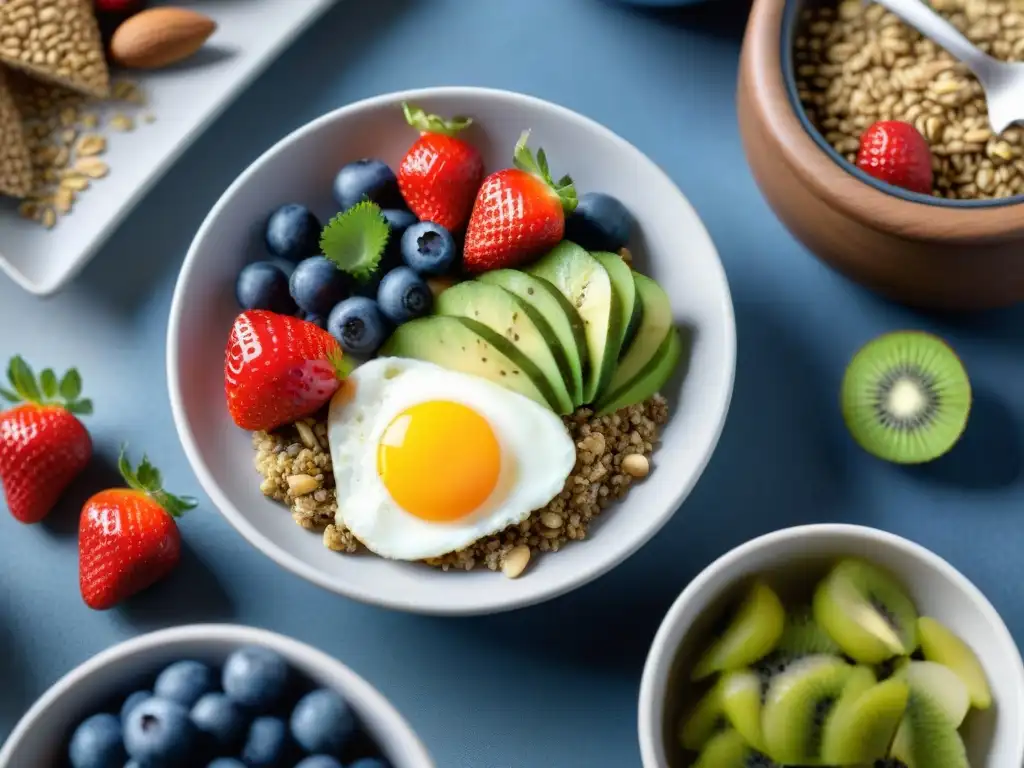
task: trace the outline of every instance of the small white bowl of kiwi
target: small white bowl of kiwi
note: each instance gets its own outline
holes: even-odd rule
[[[863,768],[1020,768],[1024,763],[1024,664],[1010,633],[992,605],[970,581],[939,556],[906,539],[869,527],[826,524],[788,528],[754,539],[723,555],[691,582],[669,610],[653,642],[644,668],[639,697],[638,728],[643,768],[777,768],[809,765]]]

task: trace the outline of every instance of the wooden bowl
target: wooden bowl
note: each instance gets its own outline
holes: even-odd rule
[[[872,179],[838,155],[808,121],[796,97],[792,68],[792,42],[803,0],[754,0],[743,44],[738,87],[739,125],[745,152],[758,185],[778,217],[805,246],[826,263],[866,287],[901,303],[924,308],[955,310],[975,310],[1009,305],[1024,300],[1024,197],[995,201],[953,201],[907,192]]]

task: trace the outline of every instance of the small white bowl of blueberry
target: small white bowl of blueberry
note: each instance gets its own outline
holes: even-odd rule
[[[169,629],[143,635],[102,652],[55,683],[23,717],[0,752],[1,766],[67,766],[71,768],[433,768],[433,761],[403,718],[373,687],[335,659],[314,648],[272,632],[234,625],[196,625]]]

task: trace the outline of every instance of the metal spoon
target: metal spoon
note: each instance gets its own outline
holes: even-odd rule
[[[1015,122],[1024,121],[1024,63],[1009,63],[998,60],[980,50],[958,30],[921,0],[874,0],[940,46],[970,69],[980,82],[986,94],[990,127],[998,135]]]

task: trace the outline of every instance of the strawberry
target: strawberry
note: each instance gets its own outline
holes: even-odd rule
[[[270,430],[316,412],[331,398],[350,368],[335,338],[312,322],[263,310],[252,310],[241,313],[235,320],[226,349],[225,384],[228,409],[236,425],[246,430]]]
[[[47,516],[71,481],[87,466],[92,454],[92,442],[88,431],[75,415],[92,413],[92,403],[86,399],[80,399],[81,379],[76,369],[69,370],[59,382],[52,369],[42,370],[38,382],[32,370],[19,355],[10,361],[8,374],[11,390],[0,387],[0,397],[18,405],[0,415],[0,481],[12,516],[23,523],[37,523]]]
[[[144,9],[146,5],[145,0],[94,0],[94,8],[97,14],[108,14],[131,15],[136,13]]]
[[[182,541],[175,519],[197,504],[191,497],[176,497],[163,490],[160,473],[144,456],[137,470],[133,470],[123,450],[117,465],[128,487],[104,490],[91,497],[83,506],[79,524],[79,577],[81,594],[86,605],[96,610],[106,610],[159,581],[178,564]]]
[[[399,167],[398,182],[401,193],[409,208],[420,219],[438,224],[453,232],[461,229],[467,223],[475,197],[484,175],[483,161],[478,149],[456,136],[473,122],[470,118],[458,117],[448,120],[403,103],[403,110],[408,124],[420,131],[421,135],[407,152]]]
[[[904,121],[878,121],[867,129],[861,137],[859,150],[856,162],[857,167],[875,178],[898,187],[923,194],[931,194],[933,182],[932,155],[927,142],[914,126]]]
[[[485,179],[477,195],[466,232],[464,248],[464,265],[472,273],[522,265],[558,244],[564,236],[565,215],[575,209],[577,202],[575,187],[570,177],[566,176],[556,182],[552,181],[544,151],[539,149],[535,159],[526,145],[529,135],[529,131],[523,133],[515,148],[514,167],[493,173]]]

